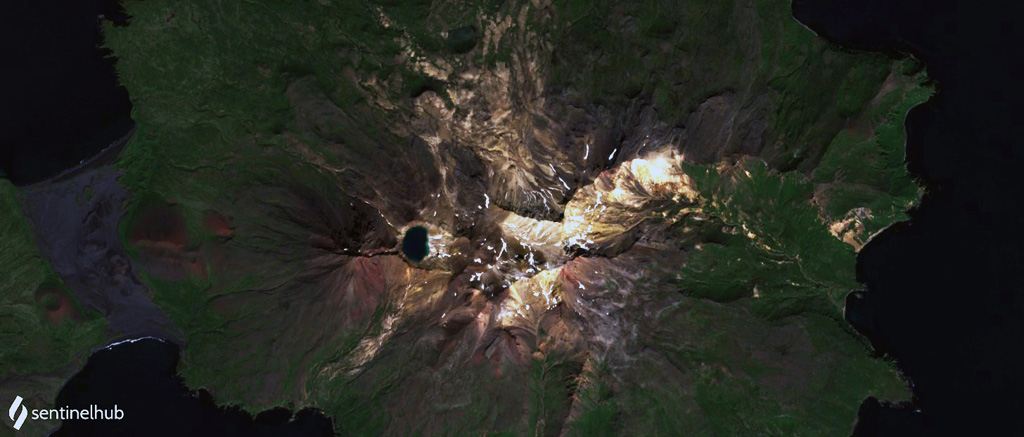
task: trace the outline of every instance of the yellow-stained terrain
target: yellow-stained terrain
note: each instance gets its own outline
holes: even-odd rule
[[[842,317],[844,296],[860,287],[854,276],[855,253],[874,232],[901,218],[921,193],[904,168],[902,122],[907,110],[930,96],[923,71],[911,61],[841,50],[818,38],[791,18],[788,1],[688,1],[677,4],[573,1],[389,2],[369,5],[338,1],[269,3],[146,0],[125,2],[132,24],[105,30],[123,82],[133,97],[138,131],[119,161],[121,182],[133,196],[122,220],[122,237],[155,301],[184,333],[183,377],[190,386],[208,388],[219,401],[257,410],[283,405],[321,408],[342,435],[601,435],[847,435],[863,398],[905,399],[908,391],[890,363],[876,357]],[[401,254],[401,238],[414,225],[427,228],[429,255],[418,263]],[[152,214],[176,217],[174,232],[159,233],[146,227]]]

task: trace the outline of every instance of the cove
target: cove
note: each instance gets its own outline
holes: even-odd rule
[[[281,407],[261,412],[254,417],[237,406],[218,406],[210,392],[202,389],[195,391],[189,389],[177,374],[179,355],[178,346],[158,339],[147,338],[123,342],[94,352],[82,370],[68,381],[58,395],[54,406],[88,410],[93,404],[106,409],[116,404],[123,413],[123,420],[64,420],[53,437],[130,435],[161,436],[333,436],[333,422],[317,410],[308,408],[294,413]]]

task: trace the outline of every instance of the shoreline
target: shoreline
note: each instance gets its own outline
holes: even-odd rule
[[[64,170],[52,177],[39,181],[19,186],[18,189],[27,189],[36,188],[47,184],[65,181],[79,174],[84,171],[97,168],[114,163],[137,129],[137,124],[132,120],[131,127],[127,132],[91,157],[70,168]]]

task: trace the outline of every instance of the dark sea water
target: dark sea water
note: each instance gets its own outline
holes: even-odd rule
[[[126,22],[116,0],[77,0],[59,1],[13,0],[4,3],[1,23],[4,45],[0,60],[0,173],[19,186],[50,178],[88,159],[128,132],[133,124],[130,118],[131,105],[127,91],[119,85],[109,53],[99,47],[99,14],[116,23]]]
[[[890,0],[794,0],[794,16],[823,36],[848,48],[910,53],[925,63],[940,92],[931,101],[913,110],[908,117],[908,167],[927,186],[928,194],[906,223],[896,224],[872,240],[858,257],[858,276],[867,290],[849,298],[847,317],[881,352],[894,359],[912,383],[915,398],[910,405],[891,406],[869,398],[862,406],[857,435],[1024,435],[1024,310],[1024,182],[1021,175],[1024,164],[1024,49],[1024,12],[1017,1]],[[92,156],[131,129],[130,104],[126,91],[118,85],[111,60],[97,47],[97,14],[122,23],[114,0],[81,0],[44,3],[32,0],[13,0],[4,10],[5,49],[0,87],[0,171],[19,185],[49,178]],[[65,422],[56,436],[178,435],[330,435],[330,420],[310,411],[271,410],[254,417],[233,408],[221,408],[205,391],[191,392],[176,375],[178,347],[155,340],[143,340],[96,352],[84,369],[63,387],[56,405],[119,404],[126,411],[124,422]]]
[[[109,410],[116,404],[124,413],[124,419],[117,421],[95,420],[67,420],[53,436],[58,437],[97,436],[293,436],[334,436],[332,421],[314,409],[305,409],[294,413],[282,408],[262,412],[254,417],[236,407],[219,407],[205,390],[191,391],[176,374],[179,355],[177,346],[153,338],[124,343],[95,352],[82,370],[65,385],[58,395],[55,405],[76,408],[89,408],[90,404]]]
[[[795,0],[794,16],[820,34],[847,47],[910,53],[924,62],[939,91],[931,101],[911,111],[906,124],[908,135],[907,160],[911,172],[925,183],[928,191],[921,205],[911,212],[910,221],[894,225],[873,239],[858,255],[858,276],[867,290],[848,298],[847,319],[882,352],[893,358],[912,384],[914,399],[911,405],[885,407],[869,399],[862,408],[857,435],[1024,435],[1024,306],[1024,183],[1021,179],[1024,166],[1024,49],[1024,9],[1020,2],[990,1],[907,0],[903,1]]]
[[[0,21],[5,44],[0,56],[0,176],[21,186],[49,179],[95,156],[132,129],[131,105],[127,91],[119,84],[114,68],[114,60],[106,50],[100,49],[100,17],[120,25],[128,23],[115,0],[66,0],[56,1],[14,0],[5,4]],[[261,412],[254,417],[236,407],[219,406],[206,390],[193,391],[177,376],[178,346],[154,339],[123,343],[94,353],[82,370],[64,385],[54,405],[86,408],[92,404],[109,409],[115,404],[126,413],[121,421],[65,421],[53,436],[91,436],[333,436],[332,420],[311,408],[294,412],[281,408]]]

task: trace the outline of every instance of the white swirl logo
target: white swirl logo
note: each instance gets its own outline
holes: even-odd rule
[[[20,430],[28,415],[28,411],[26,407],[22,405],[23,398],[17,395],[9,410],[9,415],[10,419],[15,421],[14,426],[13,424],[15,430]],[[20,414],[15,420],[16,411],[17,413],[19,406],[21,410]]]

